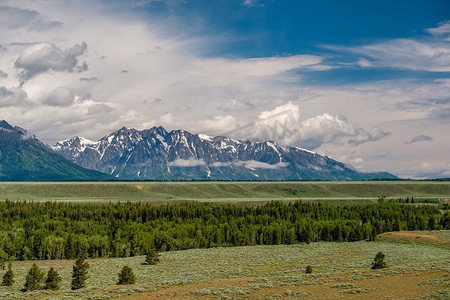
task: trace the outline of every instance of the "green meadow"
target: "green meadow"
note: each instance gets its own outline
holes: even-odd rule
[[[157,204],[179,201],[229,202],[240,203],[247,203],[276,200],[289,200],[322,201],[337,204],[367,204],[377,201],[379,197],[395,198],[436,199],[450,199],[450,182],[401,181],[383,182],[373,181],[375,182],[55,182],[0,182],[0,200],[61,201],[87,202],[118,201],[148,201]]]

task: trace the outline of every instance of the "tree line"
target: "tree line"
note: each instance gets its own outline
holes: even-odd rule
[[[365,205],[330,206],[319,203],[296,202],[292,203],[272,202],[258,206],[246,207],[230,204],[194,203],[190,202],[157,206],[144,203],[119,203],[102,205],[47,202],[43,203],[7,201],[0,203],[0,267],[5,267],[7,260],[58,259],[72,259],[80,257],[127,257],[149,253],[152,249],[163,251],[229,246],[291,244],[302,242],[334,241],[339,242],[365,240],[373,240],[378,233],[403,230],[450,229],[450,217],[448,212],[443,213],[435,206],[417,206],[393,203],[380,203]]]

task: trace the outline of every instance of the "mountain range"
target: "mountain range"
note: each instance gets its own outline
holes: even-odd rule
[[[84,168],[95,170],[108,174],[119,180],[351,180],[396,179],[394,175],[385,172],[377,173],[361,173],[331,158],[297,147],[283,146],[271,141],[261,142],[242,141],[223,136],[214,137],[202,134],[195,134],[182,130],[167,131],[162,127],[154,127],[143,131],[124,127],[96,141],[91,141],[82,137],[76,137],[58,142],[50,148],[63,157]]]
[[[107,180],[112,178],[111,176],[94,170],[89,170],[81,167],[75,164],[55,153],[46,145],[40,141],[28,131],[17,126],[13,127],[5,121],[1,120],[0,123],[0,181],[57,181],[84,180],[88,181]]]

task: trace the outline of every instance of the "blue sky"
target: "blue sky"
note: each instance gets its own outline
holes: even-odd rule
[[[450,177],[450,33],[450,1],[375,1],[201,0],[58,0],[0,0],[0,119],[28,129],[48,144],[77,135],[96,140],[124,126],[142,129],[161,125],[168,129],[184,129],[196,133],[223,135],[240,126],[249,125],[254,130],[243,138],[253,140],[264,140],[261,127],[268,117],[287,111],[295,119],[296,135],[276,135],[269,137],[281,144],[302,147],[334,158],[363,171],[388,171],[400,176],[416,178]]]
[[[246,5],[241,1],[224,0],[220,1],[198,1],[153,1],[137,6],[130,5],[137,11],[145,14],[144,18],[157,18],[164,23],[164,20],[171,16],[188,27],[174,29],[174,30],[193,34],[233,36],[237,41],[211,49],[211,55],[218,55],[246,57],[269,56],[323,52],[322,45],[357,45],[369,40],[416,37],[425,37],[424,28],[433,27],[449,18],[450,2],[445,0],[379,1],[332,1],[326,0],[304,1],[262,1],[251,1]]]
[[[445,0],[381,1],[359,1],[355,0],[337,1],[322,0],[314,1],[277,1],[273,0],[233,1],[228,0],[203,2],[199,1],[139,1],[127,4],[126,9],[131,9],[145,19],[162,24],[169,35],[222,36],[226,42],[218,42],[207,47],[202,55],[212,57],[245,58],[283,56],[302,54],[316,54],[326,57],[327,64],[341,66],[345,63],[352,63],[356,59],[354,54],[333,49],[335,46],[349,47],[395,39],[413,38],[423,40],[429,39],[429,33],[424,30],[449,20],[450,2]],[[355,65],[345,68],[338,68],[325,73],[311,72],[302,72],[309,84],[342,84],[360,81],[388,80],[403,78],[414,78],[418,80],[428,80],[449,76],[448,72],[432,72],[389,67],[370,69]]]

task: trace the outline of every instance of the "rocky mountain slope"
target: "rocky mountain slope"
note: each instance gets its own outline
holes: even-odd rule
[[[160,126],[141,131],[124,127],[104,137],[98,141],[91,141],[81,137],[76,137],[56,143],[51,148],[57,153],[83,167],[103,172],[123,180],[368,180],[376,178],[390,179],[397,178],[390,173],[360,173],[335,160],[304,149],[279,145],[273,142],[259,142],[241,141],[222,136],[213,137],[200,134],[192,134],[183,130],[174,130],[169,132]]]

